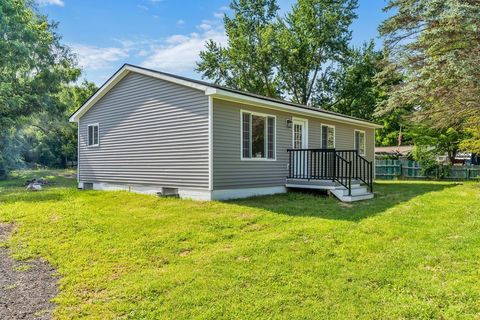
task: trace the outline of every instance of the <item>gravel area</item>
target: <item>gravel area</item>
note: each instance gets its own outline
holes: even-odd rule
[[[55,305],[50,300],[57,295],[58,291],[57,284],[58,280],[55,275],[55,271],[49,264],[42,260],[24,261],[17,261],[11,258],[9,250],[0,246],[0,319],[51,319],[51,313]],[[13,230],[12,224],[0,224],[0,243],[6,241]]]

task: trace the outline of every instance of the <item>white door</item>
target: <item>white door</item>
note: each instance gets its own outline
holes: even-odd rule
[[[293,119],[292,142],[292,149],[304,149],[308,148],[308,133],[307,129],[308,125],[307,120],[301,119]],[[294,152],[293,166],[294,165],[293,171],[296,176],[301,177],[305,177],[307,174],[305,170],[307,167],[307,152],[299,152]]]

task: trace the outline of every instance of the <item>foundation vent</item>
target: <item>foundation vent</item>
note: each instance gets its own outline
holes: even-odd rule
[[[158,196],[163,197],[174,197],[178,198],[179,196],[178,192],[178,188],[175,188],[163,187],[161,192],[157,193]]]

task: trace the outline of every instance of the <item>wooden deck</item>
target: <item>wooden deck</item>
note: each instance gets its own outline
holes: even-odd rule
[[[289,174],[286,180],[286,188],[300,188],[309,189],[328,190],[342,201],[348,202],[373,198],[373,163],[359,155],[358,151],[354,150],[314,149],[289,149]]]

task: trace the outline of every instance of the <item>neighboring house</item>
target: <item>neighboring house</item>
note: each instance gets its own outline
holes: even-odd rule
[[[414,147],[413,145],[409,145],[405,146],[395,146],[379,147],[375,147],[375,155],[378,160],[383,159],[395,158],[400,159],[404,159],[408,158],[412,155]],[[479,158],[474,154],[463,152],[458,152],[455,158],[454,165],[467,165],[476,164]],[[450,162],[447,154],[442,154],[440,155],[436,155],[436,162],[443,164],[449,164]],[[433,147],[429,148],[433,150]]]
[[[378,160],[379,159],[393,157],[408,157],[412,154],[414,146],[410,145],[405,145],[407,146],[393,146],[379,147],[375,147],[375,154]]]
[[[374,173],[374,130],[380,126],[370,122],[336,113],[257,95],[130,65],[124,65],[80,108],[71,116],[70,121],[78,123],[78,188],[109,190],[127,190],[144,193],[177,194],[181,197],[201,200],[226,199],[285,192],[289,188],[329,189],[342,200],[349,201],[371,198]]]

